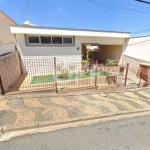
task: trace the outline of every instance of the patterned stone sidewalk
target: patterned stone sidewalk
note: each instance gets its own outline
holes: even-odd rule
[[[150,89],[145,90],[122,92],[117,92],[105,93],[106,97],[100,96],[102,95],[97,93],[87,94],[81,94],[69,96],[65,95],[59,96],[48,96],[33,98],[21,98],[13,99],[8,97],[0,101],[0,126],[22,126],[31,125],[40,122],[48,121],[55,122],[60,122],[65,120],[67,121],[75,119],[85,118],[92,117],[101,117],[109,115],[134,112],[150,110]]]

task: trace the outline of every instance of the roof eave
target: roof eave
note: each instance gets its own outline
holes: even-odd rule
[[[130,33],[128,32],[113,32],[105,31],[89,30],[85,30],[67,29],[51,28],[35,27],[14,26],[10,26],[11,32],[14,34],[35,34],[36,36],[36,34],[40,35],[38,34],[45,35],[63,35],[70,36],[68,35],[73,36],[81,36],[98,37],[109,37],[124,38],[128,38],[130,37]]]

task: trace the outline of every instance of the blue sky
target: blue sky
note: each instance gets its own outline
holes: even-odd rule
[[[99,30],[122,31],[132,32],[133,36],[150,34],[150,5],[142,3],[132,0],[28,0],[30,8],[30,12],[31,22],[37,25],[42,26],[58,27],[67,28],[73,28],[88,29]],[[3,11],[13,19],[19,24],[21,24],[28,19],[27,10],[27,0],[0,0],[0,9]]]

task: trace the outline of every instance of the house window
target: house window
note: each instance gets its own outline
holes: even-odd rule
[[[40,37],[41,41],[41,44],[51,44],[51,37],[49,36],[42,36]]]
[[[32,35],[25,36],[27,37],[27,41],[26,39],[28,45],[39,45],[37,46],[42,45],[47,45],[51,46],[56,45],[54,46],[59,45],[65,45],[63,46],[68,45],[73,45],[74,43],[73,37],[69,37],[57,36],[47,36],[41,35],[43,36],[38,35],[40,36],[34,35],[36,36]]]
[[[40,43],[39,38],[38,36],[28,36],[28,42],[31,43]]]
[[[52,44],[62,44],[62,37],[52,37]]]
[[[72,44],[72,37],[63,37],[63,44]]]

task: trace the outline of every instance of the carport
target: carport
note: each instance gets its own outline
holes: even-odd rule
[[[99,63],[106,63],[107,59],[118,59],[120,62],[123,50],[123,45],[103,45],[95,44],[91,44],[92,46],[96,46],[100,48],[96,50],[90,50],[89,53],[90,60],[94,61],[94,63],[97,59]],[[82,55],[86,55],[86,51],[87,52],[85,44],[82,44]]]

